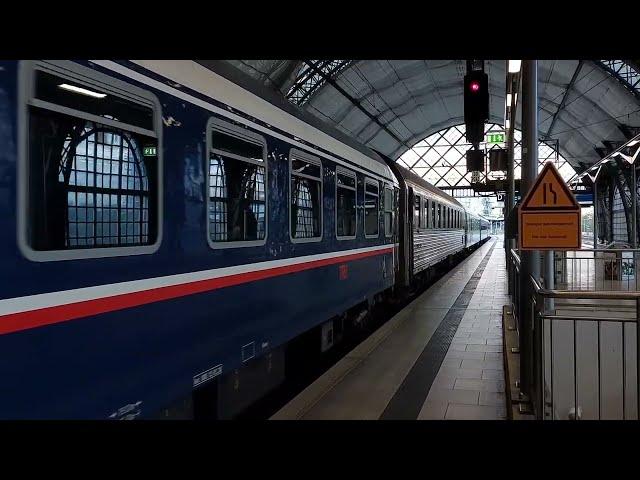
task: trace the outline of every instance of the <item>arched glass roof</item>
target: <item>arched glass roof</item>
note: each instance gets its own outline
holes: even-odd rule
[[[231,63],[289,99],[294,104],[360,142],[393,158],[401,156],[418,142],[436,132],[463,122],[462,81],[467,68],[464,60],[372,60],[238,60]],[[582,172],[601,159],[604,151],[633,137],[640,126],[640,71],[637,60],[538,60],[539,128],[541,138],[559,141],[559,150],[576,171]],[[484,68],[489,76],[490,109],[489,122],[503,123],[504,117],[506,60],[484,60]],[[519,111],[514,126],[519,127]]]
[[[472,147],[465,139],[465,125],[461,124],[442,129],[417,143],[398,158],[398,162],[437,187],[470,187],[472,172],[467,172],[466,163],[466,151]],[[553,161],[564,179],[568,184],[577,173],[570,164],[558,151],[557,141],[540,141],[538,147],[540,167],[548,161]],[[515,163],[514,174],[516,179],[521,178],[521,131],[516,129],[514,135],[514,159]],[[493,123],[485,125],[485,139],[488,133],[504,132],[504,126]],[[480,178],[481,182],[487,177],[491,179],[505,178],[507,172],[488,172]],[[479,147],[486,150],[502,145],[483,143]]]
[[[640,98],[640,71],[633,65],[622,60],[600,60],[599,62],[602,67],[618,80],[635,95]]]

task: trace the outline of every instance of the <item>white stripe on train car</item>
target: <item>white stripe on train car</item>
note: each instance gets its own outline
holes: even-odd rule
[[[173,275],[79,288],[0,300],[0,316],[80,302],[166,287],[180,285],[245,273],[256,272],[286,266],[302,264],[326,259],[343,257],[397,247],[398,244],[386,244],[377,246],[289,258],[206,270]]]

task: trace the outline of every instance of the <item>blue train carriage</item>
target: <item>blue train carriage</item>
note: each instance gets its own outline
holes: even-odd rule
[[[392,290],[398,265],[397,180],[381,158],[243,78],[237,78],[220,63],[202,64],[190,61],[33,61],[0,63],[0,357],[0,418],[229,418],[280,383],[292,362],[286,346],[306,332],[314,332],[311,347],[320,350],[331,347],[346,312],[359,315]]]
[[[466,217],[466,244],[467,248],[473,247],[485,242],[490,236],[490,222],[482,217],[478,215],[467,212]]]

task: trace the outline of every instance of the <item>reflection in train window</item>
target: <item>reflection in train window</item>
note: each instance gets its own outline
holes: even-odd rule
[[[155,243],[157,226],[157,142],[155,138],[139,133],[82,119],[41,108],[32,107],[30,111],[29,149],[30,163],[30,190],[32,209],[31,245],[34,250],[54,250],[149,245]]]
[[[431,222],[431,228],[436,228],[437,224],[436,223],[436,202],[432,201],[431,204],[432,219]]]
[[[367,179],[365,181],[365,208],[364,212],[365,222],[365,236],[371,238],[379,236],[379,230],[378,226],[379,222],[379,187],[378,182]]]
[[[292,152],[290,163],[290,217],[291,239],[295,241],[314,239],[319,240],[322,235],[322,167],[319,159],[305,154]]]
[[[262,138],[245,135],[240,131],[236,132],[229,125],[229,129],[215,127],[211,132],[211,147],[209,153],[208,178],[208,226],[210,242],[218,243],[239,242],[250,242],[263,243],[266,236],[266,170],[264,159],[265,144]]]
[[[391,188],[385,187],[384,192],[384,220],[385,236],[389,237],[393,235],[393,214],[394,210],[393,197],[393,192]]]
[[[355,238],[357,227],[356,200],[356,178],[355,173],[340,169],[336,171],[336,234],[338,238]]]
[[[425,198],[423,202],[424,206],[423,205],[424,223],[424,228],[429,228],[429,200]]]

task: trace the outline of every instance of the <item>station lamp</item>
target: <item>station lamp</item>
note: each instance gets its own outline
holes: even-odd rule
[[[511,73],[517,73],[520,71],[521,65],[522,60],[509,60],[508,63],[508,72]]]

